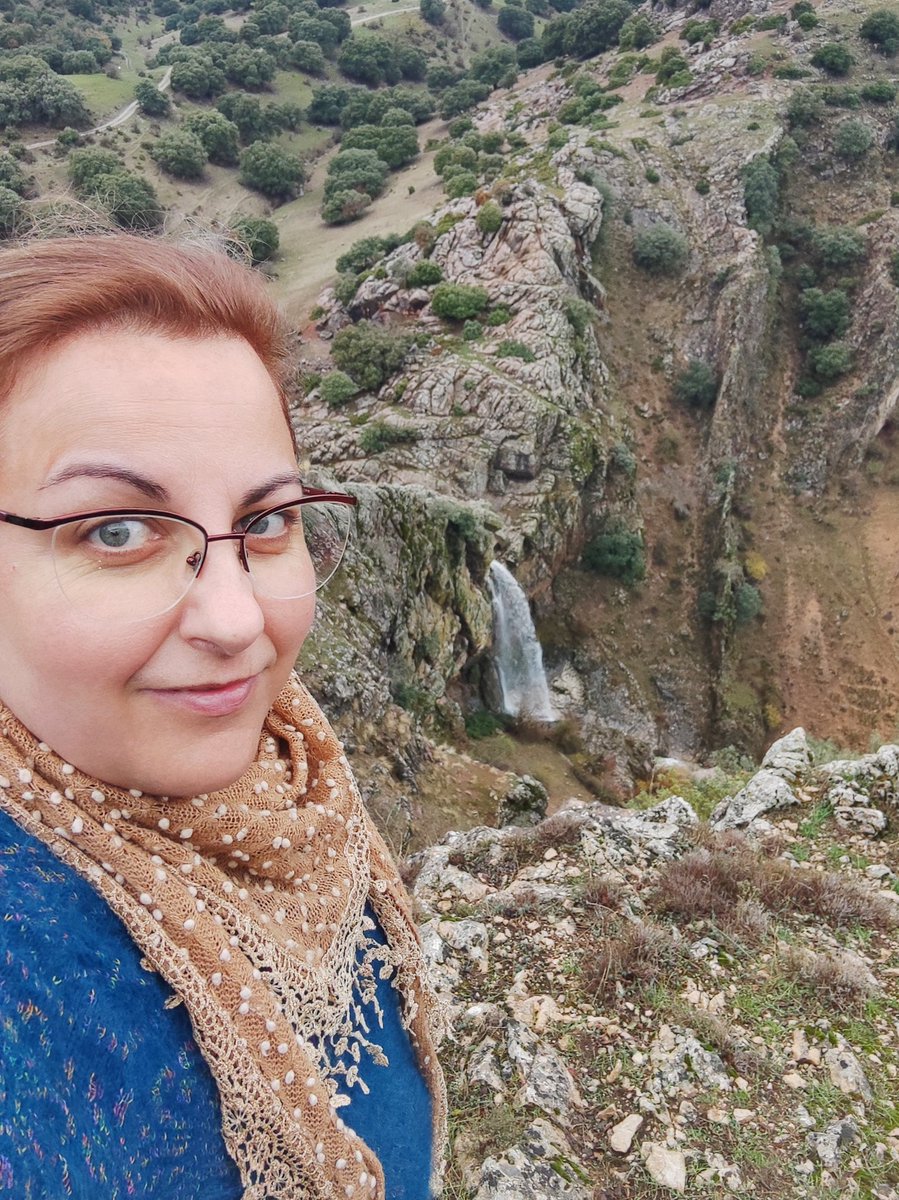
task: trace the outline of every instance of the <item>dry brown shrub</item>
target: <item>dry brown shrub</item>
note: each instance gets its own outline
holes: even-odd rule
[[[683,963],[684,950],[668,930],[654,923],[630,922],[616,919],[598,928],[599,945],[586,948],[582,962],[581,985],[586,994],[598,999],[615,994],[616,984],[646,986],[656,982]]]
[[[733,1026],[715,1014],[702,1011],[679,1001],[671,1015],[680,1023],[693,1029],[700,1041],[707,1046],[712,1046],[738,1074],[748,1078],[761,1077],[773,1077],[777,1072],[775,1063],[770,1059],[744,1035],[736,1032]]]
[[[877,991],[867,977],[849,960],[837,955],[818,953],[791,946],[780,960],[780,968],[783,975],[803,987],[819,994],[818,999],[829,1000],[835,1004],[857,1006]]]
[[[798,913],[814,916],[840,927],[862,924],[887,931],[899,924],[894,906],[863,885],[840,874],[797,869],[783,859],[767,857],[749,846],[743,837],[727,835],[668,864],[660,871],[651,902],[654,909],[686,920],[711,919],[724,931],[753,941],[764,935],[765,927],[759,907],[774,915]]]
[[[624,895],[624,889],[621,883],[617,880],[597,875],[591,875],[585,882],[580,898],[585,907],[609,910],[620,910]]]

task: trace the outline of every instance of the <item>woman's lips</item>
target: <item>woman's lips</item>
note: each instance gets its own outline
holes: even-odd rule
[[[221,685],[203,685],[196,687],[169,689],[148,689],[150,694],[164,703],[191,712],[209,716],[228,716],[238,711],[248,700],[254,688],[258,675]]]

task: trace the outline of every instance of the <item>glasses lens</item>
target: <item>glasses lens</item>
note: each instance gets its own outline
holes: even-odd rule
[[[88,518],[57,527],[53,536],[53,555],[55,571],[63,592],[74,606],[110,623],[140,621],[163,613],[179,602],[195,577],[203,558],[204,540],[200,531],[175,518],[120,513],[110,516]]]
[[[325,584],[337,570],[347,543],[352,518],[350,506],[321,501],[286,506],[262,516],[246,526],[246,556],[258,592],[274,598],[290,599],[310,594]]]

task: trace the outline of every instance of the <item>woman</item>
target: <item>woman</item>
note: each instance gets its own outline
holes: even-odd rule
[[[302,487],[285,399],[289,357],[283,328],[258,279],[222,254],[123,235],[38,241],[0,254],[0,946],[0,1187],[18,1198],[158,1196],[159,1200],[293,1200],[300,1197],[425,1197],[438,1164],[444,1117],[443,1085],[433,1046],[434,1007],[406,899],[387,850],[366,816],[340,743],[292,670],[314,615],[315,592],[340,562],[353,498]]]

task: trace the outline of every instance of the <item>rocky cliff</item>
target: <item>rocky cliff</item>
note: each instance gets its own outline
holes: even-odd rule
[[[895,653],[895,537],[889,517],[897,479],[892,426],[897,389],[893,114],[888,105],[863,102],[864,89],[884,80],[884,58],[856,36],[863,15],[824,4],[813,27],[775,6],[709,14],[721,23],[701,41],[684,42],[685,11],[653,14],[663,37],[643,55],[612,53],[560,71],[542,67],[511,92],[497,92],[475,116],[476,129],[510,138],[501,172],[474,197],[453,201],[433,214],[431,239],[417,237],[385,256],[342,305],[328,292],[319,328],[326,337],[354,319],[416,331],[419,343],[398,375],[343,408],[329,410],[313,391],[299,412],[310,458],[342,479],[366,480],[362,528],[402,541],[386,553],[396,571],[361,571],[379,593],[358,603],[390,614],[347,636],[363,654],[343,661],[349,707],[398,676],[427,695],[428,714],[450,696],[453,720],[491,703],[490,626],[484,569],[494,555],[510,565],[531,597],[559,707],[576,723],[584,772],[613,786],[649,770],[653,754],[699,755],[729,742],[755,751],[784,724],[796,720],[863,749],[872,733],[888,736],[898,714],[899,666]],[[425,257],[452,283],[478,286],[509,319],[471,340],[431,308],[434,288],[406,284]],[[647,577],[636,585],[585,569],[584,548],[611,529],[641,545]],[[804,304],[813,289],[844,292],[849,308],[835,356],[818,359]],[[653,271],[634,258],[639,236],[663,224],[685,239],[686,255],[676,271]],[[407,503],[469,515],[445,526],[426,518],[427,536],[412,534],[393,508]],[[815,65],[817,53],[836,38],[852,47],[851,77],[837,80]],[[762,162],[771,174],[767,212],[749,195],[747,178]],[[848,229],[856,251],[834,267],[825,236]],[[698,363],[713,381],[712,399],[692,395],[682,381]],[[484,233],[477,215],[486,201],[501,208],[500,227]],[[658,83],[669,50],[682,56],[685,72]],[[794,105],[799,92],[815,96],[811,122]],[[377,449],[365,433],[373,424],[389,428]]]

